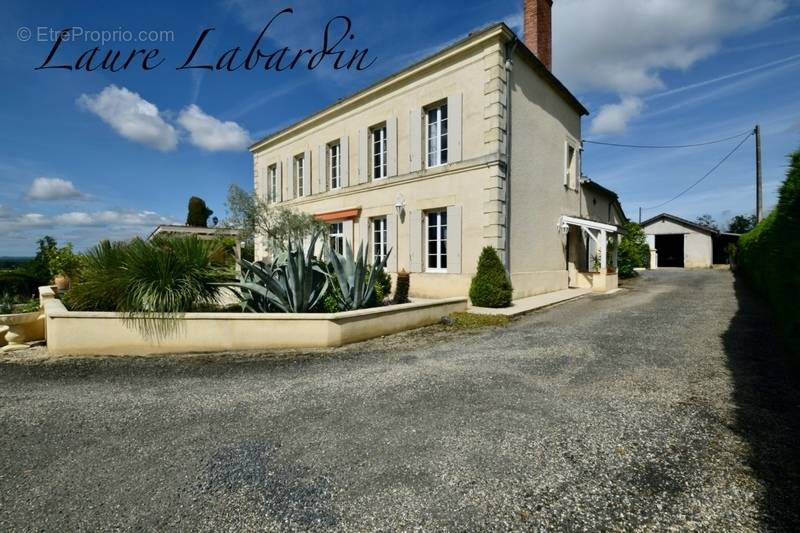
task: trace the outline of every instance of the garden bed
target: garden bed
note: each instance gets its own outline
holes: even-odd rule
[[[159,339],[147,338],[130,322],[124,320],[122,314],[111,312],[68,311],[60,300],[50,299],[45,302],[46,328],[48,352],[53,355],[139,355],[165,353],[227,351],[287,348],[333,347],[437,323],[442,317],[467,308],[467,298],[459,297],[436,300],[423,301],[336,313],[186,313],[177,319],[177,326],[171,334]]]

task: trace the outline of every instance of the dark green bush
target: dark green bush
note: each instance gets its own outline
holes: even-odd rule
[[[393,303],[399,304],[406,303],[409,301],[408,297],[410,285],[410,274],[404,270],[403,270],[397,274],[396,288]]]
[[[624,234],[619,245],[617,260],[618,273],[621,278],[629,278],[635,276],[635,268],[647,267],[649,263],[650,252],[643,229],[640,225],[634,222],[629,221],[624,224]]]
[[[800,271],[796,266],[800,260],[800,186],[800,150],[791,154],[789,168],[786,179],[780,188],[778,205],[768,217],[740,238],[735,258],[736,269],[754,288],[765,296],[775,311],[776,316],[786,334],[790,349],[800,355],[800,306],[797,301],[800,294]]]
[[[194,196],[190,198],[188,205],[188,211],[186,224],[189,226],[198,227],[207,227],[208,218],[213,214],[213,211],[208,208],[204,200],[201,198]]]
[[[494,248],[488,246],[483,248],[478,262],[477,273],[472,279],[469,295],[473,305],[481,307],[499,308],[509,306],[512,299],[513,288],[502,263]]]

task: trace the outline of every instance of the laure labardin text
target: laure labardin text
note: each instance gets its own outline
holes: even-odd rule
[[[204,29],[199,35],[190,51],[175,68],[179,70],[191,70],[198,69],[224,71],[249,70],[259,69],[278,72],[298,68],[316,69],[326,61],[336,70],[365,70],[374,64],[375,58],[369,58],[369,49],[348,49],[342,44],[355,39],[350,18],[346,16],[331,17],[323,30],[321,49],[301,48],[295,50],[285,47],[267,52],[261,50],[262,41],[270,28],[277,23],[280,16],[294,13],[293,9],[285,8],[273,16],[266,24],[247,51],[239,46],[227,50],[211,62],[204,52],[203,44],[210,33],[216,30],[212,27]],[[101,71],[114,72],[138,68],[148,71],[161,67],[167,59],[158,48],[133,48],[126,51],[110,48],[92,47],[81,52],[73,62],[65,61],[66,52],[61,49],[64,42],[69,40],[69,28],[60,32],[43,62],[35,70],[59,69],[75,71]]]

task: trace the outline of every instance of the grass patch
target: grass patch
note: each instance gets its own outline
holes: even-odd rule
[[[447,325],[455,328],[464,329],[473,329],[485,327],[492,327],[505,326],[510,322],[511,318],[505,315],[492,315],[476,314],[465,312],[451,313],[448,317]]]

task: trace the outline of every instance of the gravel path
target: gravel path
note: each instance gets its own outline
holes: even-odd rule
[[[135,530],[235,531],[250,530],[589,530],[798,530],[798,484],[799,397],[793,372],[781,355],[763,308],[724,271],[662,271],[648,273],[615,295],[588,297],[518,318],[507,327],[465,331],[438,326],[325,352],[208,355],[127,359],[108,358],[47,360],[32,354],[0,362],[0,531]]]

